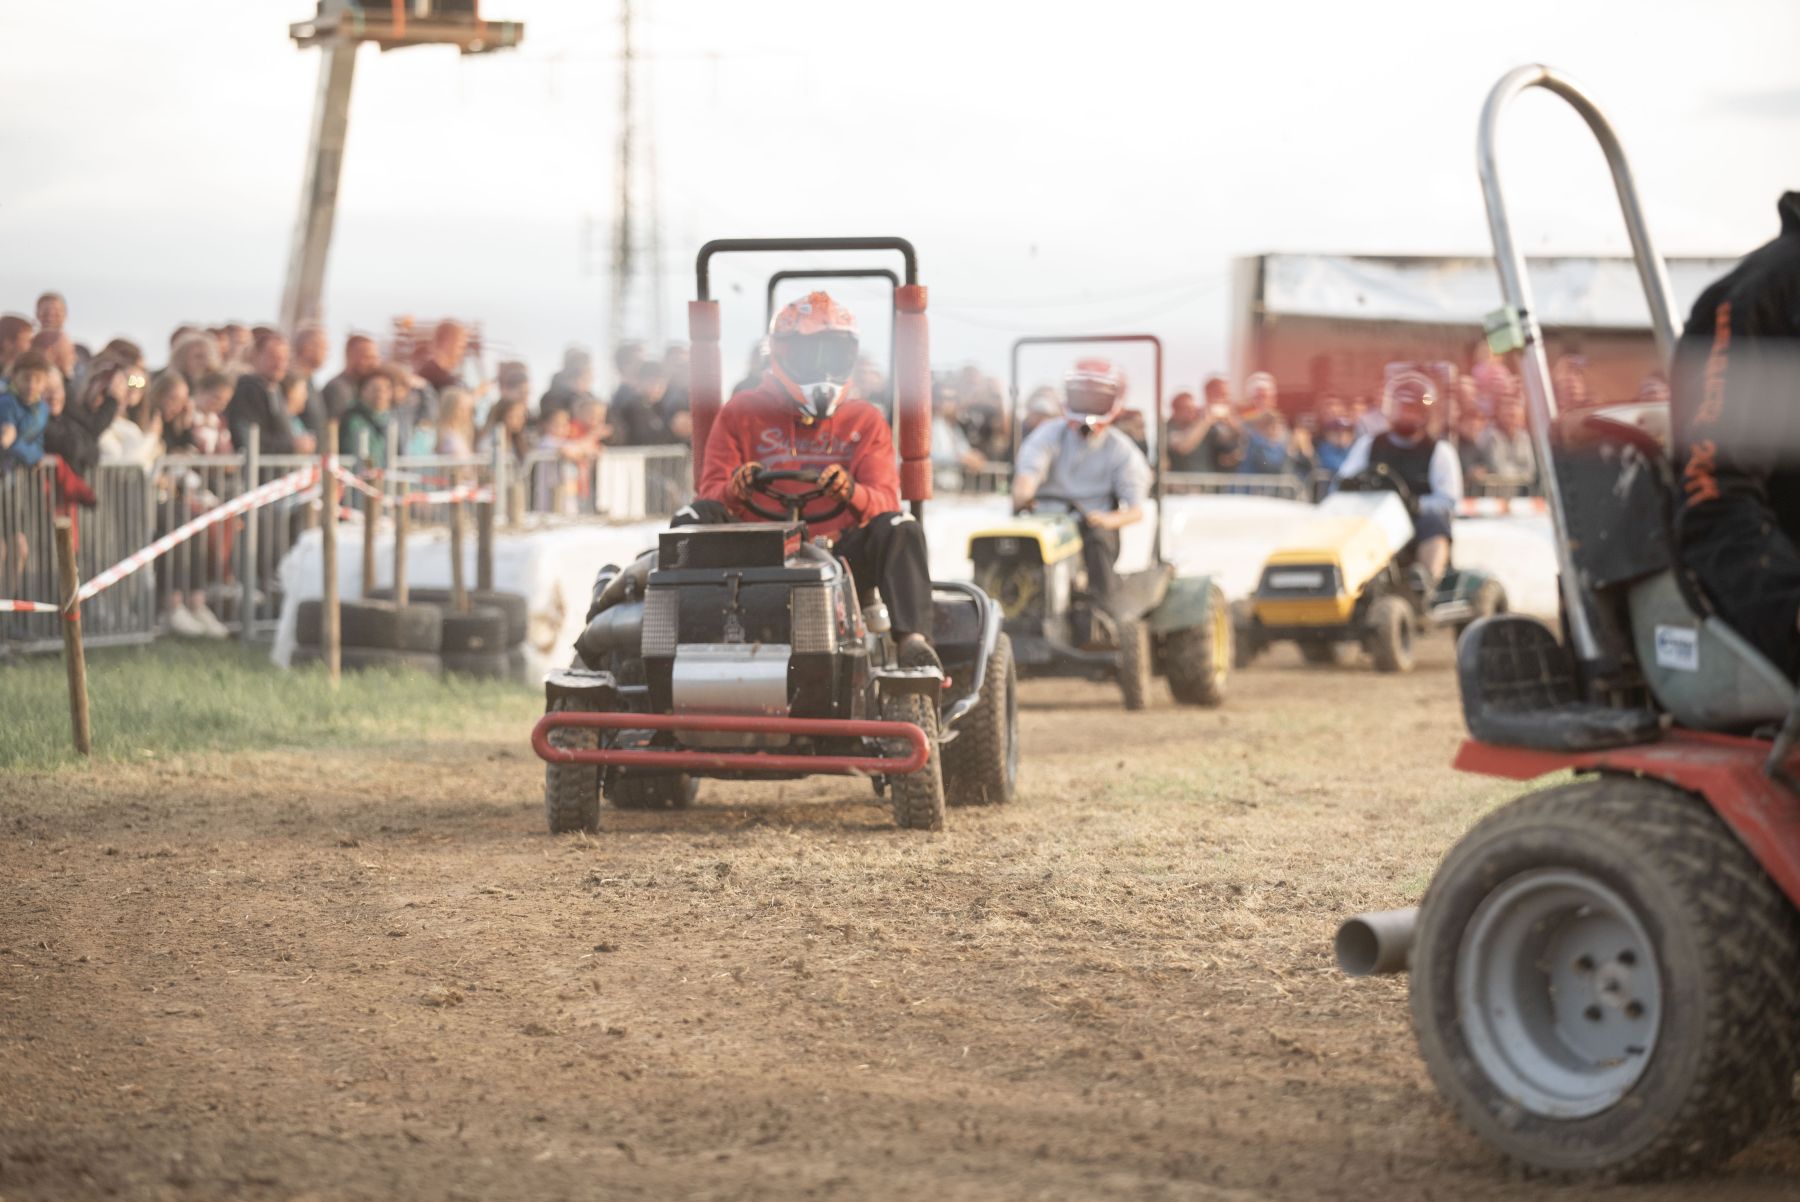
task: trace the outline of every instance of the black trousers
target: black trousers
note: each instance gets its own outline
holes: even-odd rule
[[[1115,564],[1120,553],[1120,534],[1118,530],[1100,528],[1084,523],[1081,528],[1083,562],[1088,580],[1088,591],[1096,606],[1115,618],[1120,616],[1114,611],[1120,588]]]
[[[890,512],[874,516],[863,526],[844,529],[838,535],[833,551],[849,568],[864,593],[871,585],[878,586],[889,611],[892,629],[896,638],[913,633],[932,635],[931,589],[927,546],[923,526],[908,513]],[[735,520],[721,502],[698,498],[676,513],[671,526],[728,524]]]

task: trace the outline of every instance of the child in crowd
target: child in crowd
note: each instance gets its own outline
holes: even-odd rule
[[[468,389],[451,387],[440,398],[438,418],[435,431],[435,445],[422,452],[443,455],[465,456],[474,454],[476,436],[474,396]]]
[[[47,357],[38,351],[25,351],[14,363],[7,389],[0,392],[0,471],[35,466],[44,454],[43,435],[50,416],[48,389],[51,370]]]
[[[310,397],[310,384],[304,377],[295,376],[287,379],[280,386],[284,399],[289,421],[296,439],[296,445],[305,446],[313,442],[312,432],[306,423],[305,417]]]
[[[52,368],[43,352],[27,350],[15,359],[6,391],[0,391],[0,495],[30,487],[30,482],[17,469],[30,470],[44,458],[43,436],[51,413],[47,395]],[[17,530],[10,545],[0,541],[0,587],[8,597],[22,597],[21,585],[30,550],[25,531]]]
[[[338,450],[340,454],[366,456],[369,463],[386,464],[389,437],[393,429],[393,408],[397,391],[394,373],[379,369],[360,382],[354,400],[341,421]]]

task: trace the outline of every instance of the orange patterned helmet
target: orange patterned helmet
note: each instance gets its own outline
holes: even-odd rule
[[[857,323],[852,313],[820,290],[784,307],[771,322],[769,338],[772,370],[809,422],[831,416],[842,398],[856,364],[859,345]]]
[[[1077,361],[1065,378],[1066,415],[1071,422],[1092,429],[1104,427],[1117,418],[1123,406],[1126,384],[1124,373],[1109,360],[1102,358],[1084,358]]]

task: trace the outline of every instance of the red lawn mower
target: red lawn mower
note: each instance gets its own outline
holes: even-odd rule
[[[1014,795],[1018,764],[1012,660],[999,609],[978,587],[960,582],[932,582],[932,640],[943,667],[901,666],[886,606],[873,581],[861,580],[807,527],[843,512],[810,504],[825,499],[818,472],[758,470],[747,505],[765,521],[671,529],[631,565],[602,567],[573,665],[546,677],[546,713],[533,732],[533,748],[545,762],[545,815],[552,834],[600,828],[602,798],[619,808],[680,808],[692,803],[700,777],[769,780],[829,774],[868,776],[890,800],[897,826],[940,830],[947,805],[1001,805]],[[916,521],[932,491],[926,294],[911,243],[895,238],[719,240],[704,245],[697,259],[698,299],[690,304],[692,433],[697,487],[709,433],[723,404],[719,306],[710,296],[709,264],[718,254],[751,252],[892,251],[904,257],[904,282],[894,279],[895,432],[901,496]]]
[[[1671,358],[1680,329],[1663,263],[1652,247],[1625,155],[1604,115],[1568,78],[1540,65],[1507,74],[1487,98],[1477,154],[1506,307],[1488,320],[1495,352],[1521,351],[1533,431],[1553,521],[1560,574],[1562,637],[1533,618],[1502,614],[1473,623],[1458,646],[1459,685],[1470,738],[1455,758],[1457,769],[1521,782],[1570,771],[1575,778],[1522,796],[1482,820],[1445,857],[1417,909],[1359,916],[1338,931],[1337,960],[1352,975],[1411,970],[1411,1010],[1422,1053],[1438,1087],[1476,1135],[1528,1169],[1568,1176],[1649,1177],[1703,1170],[1742,1149],[1792,1097],[1800,1043],[1800,799],[1792,758],[1800,717],[1794,684],[1717,617],[1674,556],[1670,520],[1675,489],[1663,441],[1642,411],[1557,414],[1524,259],[1512,236],[1498,180],[1494,141],[1501,113],[1524,90],[1541,86],[1568,101],[1585,119],[1609,160],[1661,355]]]

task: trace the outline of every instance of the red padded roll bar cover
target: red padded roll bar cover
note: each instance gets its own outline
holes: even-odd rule
[[[697,489],[703,472],[706,442],[715,419],[724,402],[720,340],[721,320],[719,303],[711,301],[690,301],[688,308],[690,343],[690,412],[692,428],[692,467],[694,483]]]
[[[933,478],[933,464],[927,459],[902,460],[899,471],[901,495],[905,500],[926,500],[932,498]]]
[[[931,383],[927,318],[927,288],[919,285],[904,285],[895,289],[894,347],[897,442],[902,461],[901,497],[909,501],[930,499],[932,495],[931,452]]]

